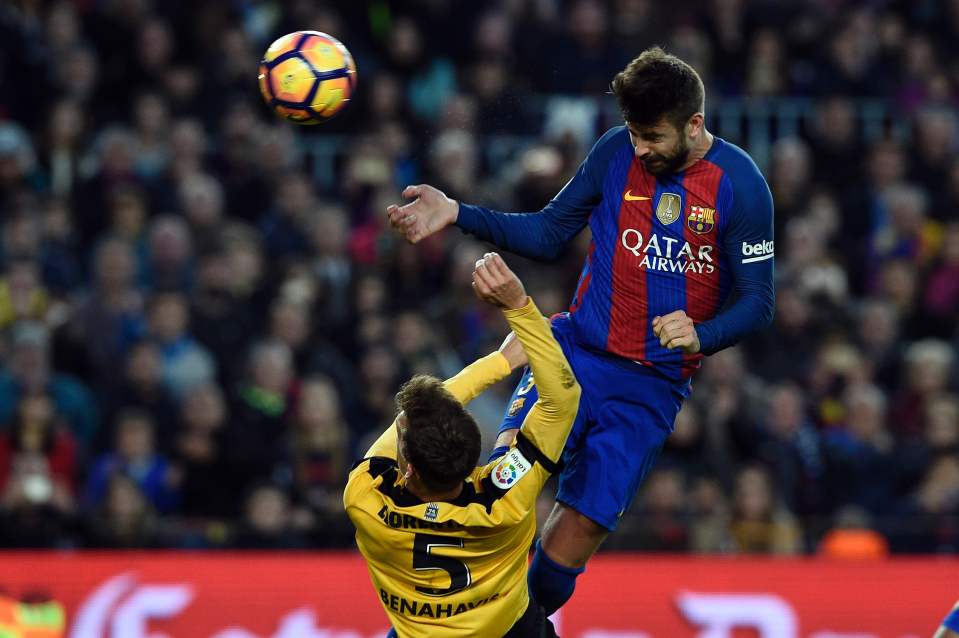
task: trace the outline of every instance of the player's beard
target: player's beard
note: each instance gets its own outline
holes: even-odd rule
[[[681,136],[674,151],[669,155],[649,154],[643,160],[644,166],[649,173],[657,176],[670,174],[678,172],[688,159],[691,149],[685,139]]]

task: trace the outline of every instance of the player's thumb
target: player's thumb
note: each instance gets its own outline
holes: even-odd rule
[[[410,185],[403,190],[402,195],[407,198],[418,197],[423,193],[424,189],[423,185]]]

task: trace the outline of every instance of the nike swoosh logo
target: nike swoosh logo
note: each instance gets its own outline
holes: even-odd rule
[[[639,201],[650,200],[650,197],[640,196],[631,196],[631,190],[628,190],[624,197],[625,201]]]

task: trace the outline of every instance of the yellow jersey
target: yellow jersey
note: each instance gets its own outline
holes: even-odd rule
[[[464,483],[461,493],[451,501],[424,503],[405,489],[405,479],[398,472],[396,424],[391,425],[350,473],[344,496],[346,510],[356,528],[356,543],[366,559],[374,589],[400,638],[501,637],[521,618],[529,603],[526,579],[529,549],[535,534],[535,502],[545,482],[556,467],[578,409],[580,388],[547,322],[531,300],[523,309],[503,311],[524,348],[539,389],[539,398],[527,416],[510,450],[501,457],[473,471]],[[504,356],[497,352],[478,360],[444,383],[447,389],[464,404],[512,372]]]

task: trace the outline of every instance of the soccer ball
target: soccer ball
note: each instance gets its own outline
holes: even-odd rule
[[[339,112],[348,104],[356,83],[356,68],[352,56],[343,44],[327,34],[315,31],[299,31],[280,37],[268,48],[259,66],[259,88],[265,100],[278,115],[296,123],[313,125],[328,120]]]

